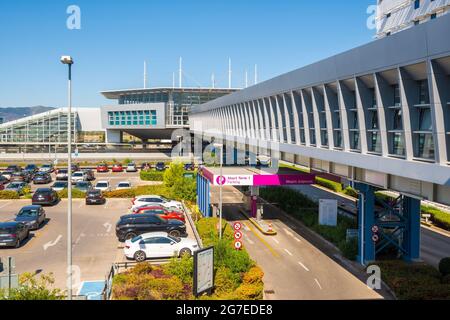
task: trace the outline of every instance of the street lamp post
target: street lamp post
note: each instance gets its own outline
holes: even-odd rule
[[[222,239],[222,215],[223,203],[222,194],[224,181],[223,178],[223,155],[224,145],[222,144],[214,144],[215,148],[220,148],[221,152],[220,153],[220,171],[219,175],[220,177],[218,181],[219,181],[219,239]]]
[[[72,300],[72,186],[71,184],[72,170],[72,116],[71,112],[72,106],[72,66],[74,62],[71,56],[62,56],[61,61],[63,64],[68,65],[68,120],[67,128],[68,142],[68,175],[69,179],[68,184],[68,200],[67,223],[67,271],[68,275],[67,284],[67,296],[68,300]]]

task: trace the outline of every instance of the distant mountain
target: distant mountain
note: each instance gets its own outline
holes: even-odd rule
[[[35,106],[33,107],[14,107],[0,108],[0,117],[4,118],[4,122],[13,121],[22,118],[46,112],[52,110],[56,109],[52,107],[39,106]]]

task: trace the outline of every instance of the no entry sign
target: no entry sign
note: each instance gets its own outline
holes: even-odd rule
[[[236,222],[233,226],[234,230],[236,231],[240,231],[242,228],[242,224],[238,222]]]

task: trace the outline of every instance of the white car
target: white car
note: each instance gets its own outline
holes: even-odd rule
[[[68,179],[68,170],[66,169],[59,169],[57,172],[56,176],[56,180],[59,181],[67,181]]]
[[[77,171],[72,174],[72,176],[71,180],[72,184],[76,184],[78,182],[82,182],[87,181],[87,174],[85,172],[81,171]]]
[[[155,232],[151,233],[143,234],[125,242],[124,251],[126,258],[135,260],[138,262],[144,262],[146,259],[161,258],[180,257],[186,254],[190,256],[199,249],[197,242],[194,240],[186,238],[179,238],[173,237],[164,232]]]
[[[144,205],[151,205],[149,204],[161,205],[167,208],[173,208],[179,210],[183,210],[183,206],[181,202],[169,200],[161,196],[155,195],[142,195],[144,196],[139,196],[133,199],[132,201],[132,205],[131,210],[135,210],[135,209]]]
[[[99,190],[103,192],[107,192],[111,191],[110,183],[107,181],[98,181],[94,188],[95,190]]]
[[[125,190],[130,189],[132,188],[131,183],[126,181],[121,181],[123,182],[119,182],[116,188],[116,190]]]
[[[126,168],[126,172],[136,172],[138,171],[137,166],[133,163],[129,163]]]

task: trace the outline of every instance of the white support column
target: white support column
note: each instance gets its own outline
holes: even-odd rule
[[[405,155],[407,160],[411,161],[414,157],[413,138],[412,133],[410,113],[410,108],[407,90],[409,91],[412,84],[414,80],[410,78],[406,71],[401,68],[398,68],[399,80],[399,84],[401,99],[401,104],[403,125],[405,144]]]
[[[387,157],[389,154],[388,138],[388,134],[386,116],[386,109],[389,105],[383,98],[382,92],[387,92],[388,86],[386,82],[382,77],[382,76],[378,74],[374,74],[375,91],[377,104],[378,116],[379,126],[379,130],[381,138],[382,150],[382,156]]]
[[[299,123],[300,123],[298,111],[298,107],[295,100],[294,93],[292,90],[290,93],[290,97],[293,111],[294,119],[294,126],[295,130],[296,144],[299,145],[301,144],[300,133],[300,128]]]
[[[262,106],[264,110],[264,115],[266,126],[266,130],[265,128],[266,134],[266,140],[270,141],[272,140],[271,123],[270,118],[271,120],[271,116],[267,110],[268,107],[266,103],[266,99],[264,98],[262,98]]]
[[[282,94],[282,100],[284,108],[284,115],[286,127],[286,135],[287,135],[286,139],[288,144],[290,144],[292,143],[291,130],[292,125],[290,121],[290,117],[289,108],[288,108],[285,94]]]
[[[277,95],[274,96],[275,102],[275,106],[277,114],[278,122],[279,141],[283,143],[284,143],[285,140],[283,122],[283,115],[281,109],[282,111],[279,101],[279,96]]]
[[[343,150],[347,152],[348,151],[350,150],[350,146],[349,129],[348,122],[347,111],[343,94],[343,89],[340,81],[337,81],[338,99],[341,121],[342,134],[343,144]]]
[[[321,135],[320,116],[319,117],[318,103],[317,101],[318,97],[316,96],[316,92],[314,88],[310,88],[310,90],[312,101],[312,107],[314,123],[316,141],[316,145],[318,148],[322,147]]]
[[[328,90],[329,90],[324,84],[322,87],[323,91],[324,101],[324,108],[326,115],[327,130],[328,138],[328,145],[329,149],[334,149],[334,130],[332,118],[332,112],[330,103],[330,99]]]
[[[276,120],[274,108],[271,97],[268,97],[269,106],[271,115],[272,123],[272,135],[273,141],[279,142],[278,126],[278,122]]]
[[[305,144],[306,146],[310,146],[311,145],[310,134],[309,126],[308,111],[306,107],[306,100],[305,95],[302,88],[302,90],[300,90],[302,106],[303,120],[304,129],[305,139]]]
[[[427,62],[427,69],[430,101],[431,115],[433,127],[433,137],[435,149],[435,157],[436,162],[443,165],[447,163],[448,159],[446,141],[445,119],[444,108],[449,108],[450,106],[447,106],[447,102],[445,98],[445,92],[450,98],[450,93],[446,92],[448,87],[449,80],[447,75],[436,62],[429,60]]]
[[[256,102],[256,106],[257,112],[259,119],[259,135],[262,140],[266,140],[264,126],[265,128],[264,121],[264,112],[262,109],[261,102],[260,104],[260,99],[257,99]]]
[[[358,115],[359,135],[361,151],[362,154],[367,154],[368,150],[367,136],[366,125],[366,114],[366,108],[364,107],[363,98],[367,93],[367,89],[364,83],[359,79],[355,77],[354,79],[355,83],[356,99],[356,107],[358,111]]]
[[[257,139],[261,139],[260,132],[260,127],[261,125],[259,121],[259,114],[258,114],[256,105],[255,100],[253,100],[249,103],[251,103],[251,108],[254,126],[254,132],[253,130],[254,138]]]

